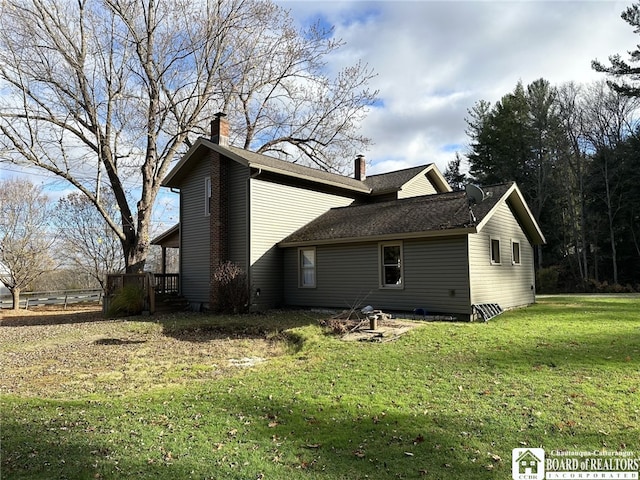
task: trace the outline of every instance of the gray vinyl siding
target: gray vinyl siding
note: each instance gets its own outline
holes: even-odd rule
[[[205,216],[205,178],[210,175],[210,166],[208,162],[201,160],[184,180],[181,186],[180,207],[181,229],[180,254],[180,273],[181,293],[192,303],[209,303],[209,298],[210,233],[209,228],[209,216]]]
[[[300,288],[298,280],[298,248],[287,248],[285,252],[285,303],[292,306],[343,308],[371,305],[375,308],[394,311],[411,311],[418,307],[433,313],[469,314],[469,295],[466,236],[456,238],[408,240],[403,241],[403,263],[404,289],[380,288],[379,242],[356,244],[334,245],[317,245],[316,250],[316,288]]]
[[[250,261],[251,265],[250,280],[253,291],[260,290],[260,295],[253,298],[253,302],[261,309],[281,305],[283,301],[282,250],[275,245],[284,238],[331,208],[349,205],[353,199],[339,196],[256,179],[251,179],[250,184],[250,201],[251,205],[250,228],[251,243],[250,248]]]
[[[398,198],[405,198],[433,194],[438,193],[429,179],[424,174],[420,174],[402,186],[402,189],[398,193]]]
[[[504,309],[530,304],[535,300],[534,284],[535,285],[533,249],[509,207],[504,201],[480,232],[469,236],[470,273],[471,289],[471,303],[475,304],[488,303],[497,303]],[[500,239],[500,252],[501,262],[498,266],[491,264],[490,247],[490,241],[491,237]],[[520,242],[521,265],[512,265],[511,245],[512,239]]]
[[[247,259],[248,253],[248,208],[247,195],[249,172],[249,167],[240,164],[236,162],[229,161],[228,186],[228,192],[229,196],[228,205],[228,219],[229,223],[228,236],[228,248],[229,260],[238,265],[246,272],[248,271],[248,263]]]

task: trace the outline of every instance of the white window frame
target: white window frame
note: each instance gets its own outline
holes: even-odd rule
[[[212,194],[211,185],[211,177],[205,177],[204,188],[204,212],[205,216],[210,216],[211,194]]]
[[[403,242],[399,241],[394,242],[382,242],[378,244],[379,268],[379,288],[384,289],[404,289],[404,261]],[[385,268],[394,266],[390,264],[386,265],[384,261],[384,250],[388,247],[399,247],[399,260],[400,278],[398,283],[392,284],[387,284],[385,281]]]
[[[491,265],[501,265],[501,261],[502,257],[501,252],[501,241],[500,237],[496,237],[492,236],[491,235],[489,245],[489,249],[490,261]],[[497,242],[498,249],[497,251],[498,255],[498,259],[496,262],[494,259],[494,242]]]
[[[521,246],[521,242],[517,240],[512,239],[511,244],[511,255],[512,265],[521,265],[521,257],[522,253]],[[516,244],[517,246],[517,258],[516,260],[515,250]]]
[[[299,288],[316,288],[316,278],[317,262],[316,247],[299,247],[298,250],[298,284]],[[313,252],[313,266],[305,266],[303,262],[303,252]],[[305,273],[309,273],[307,272],[311,272],[311,281],[308,283],[305,282]]]

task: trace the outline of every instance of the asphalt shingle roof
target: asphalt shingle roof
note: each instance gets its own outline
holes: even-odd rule
[[[369,186],[363,182],[354,178],[302,165],[297,164],[232,146],[224,147],[245,160],[255,167],[262,167],[281,171],[298,175],[303,177],[316,179],[322,182],[328,182],[342,185],[359,190],[364,192],[369,190]]]
[[[399,190],[401,187],[412,179],[422,171],[426,169],[429,165],[422,165],[420,166],[414,167],[376,175],[368,176],[363,182],[372,189],[372,194],[395,191]]]
[[[464,191],[460,191],[409,198],[383,202],[377,202],[331,209],[327,212],[282,240],[281,244],[290,244],[320,241],[324,242],[398,235],[399,236],[429,232],[469,228],[479,224],[512,185],[504,184],[485,188],[488,197],[479,204],[470,207],[467,196]]]
[[[179,187],[182,177],[190,170],[189,166],[191,162],[197,162],[200,157],[195,152],[207,148],[211,148],[236,159],[247,163],[253,167],[305,179],[310,181],[332,185],[361,193],[375,195],[397,191],[405,184],[432,164],[424,165],[371,176],[361,181],[352,177],[329,172],[315,168],[286,161],[233,146],[222,146],[202,137],[168,174],[163,181],[163,186]]]

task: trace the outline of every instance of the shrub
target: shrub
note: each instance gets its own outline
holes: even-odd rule
[[[632,293],[635,291],[633,286],[629,284],[623,285],[615,283],[609,284],[606,280],[602,282],[592,279],[587,280],[588,292],[593,293]]]
[[[554,266],[543,268],[537,272],[537,289],[539,293],[556,293],[558,289],[558,283],[559,275],[558,268]]]
[[[223,313],[242,313],[248,310],[250,300],[247,276],[242,268],[230,261],[226,261],[218,266],[214,272],[214,280],[217,286],[214,290],[217,294],[214,299],[213,306],[216,311]]]
[[[119,316],[138,315],[143,311],[144,305],[144,289],[137,285],[129,284],[131,285],[125,285],[117,290],[110,299],[107,314],[109,316]]]

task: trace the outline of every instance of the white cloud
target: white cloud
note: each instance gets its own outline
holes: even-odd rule
[[[590,68],[592,59],[606,61],[609,55],[619,53],[624,56],[638,44],[638,36],[619,16],[628,5],[629,1],[483,1],[477,0],[445,1],[320,1],[278,1],[304,25],[319,19],[323,24],[335,26],[335,35],[347,43],[330,61],[329,67],[336,70],[363,60],[378,73],[371,87],[380,90],[381,105],[373,108],[362,125],[362,132],[375,143],[367,153],[369,175],[434,162],[443,171],[458,151],[464,154],[468,141],[465,131],[467,111],[480,99],[494,102],[513,89],[518,81],[528,84],[542,76],[555,85],[568,81],[587,82],[605,78]],[[0,166],[0,179],[25,175],[37,184],[43,184],[54,201],[74,190],[67,184],[43,171],[4,164]],[[156,232],[168,227],[178,220],[177,196],[164,191],[157,203],[154,221]]]
[[[379,74],[371,86],[380,90],[382,106],[373,109],[362,125],[363,133],[375,142],[367,155],[371,174],[405,166],[434,162],[443,170],[455,154],[455,145],[462,154],[468,142],[465,132],[467,111],[479,100],[496,101],[515,88],[518,81],[528,84],[541,77],[556,85],[570,81],[582,83],[605,78],[590,68],[592,59],[606,60],[613,53],[625,54],[637,44],[639,38],[619,16],[629,3],[613,1],[387,1],[379,2],[281,1],[302,24],[320,18],[326,23],[335,25],[335,36],[347,42],[341,53],[330,60],[335,70],[363,59]]]

